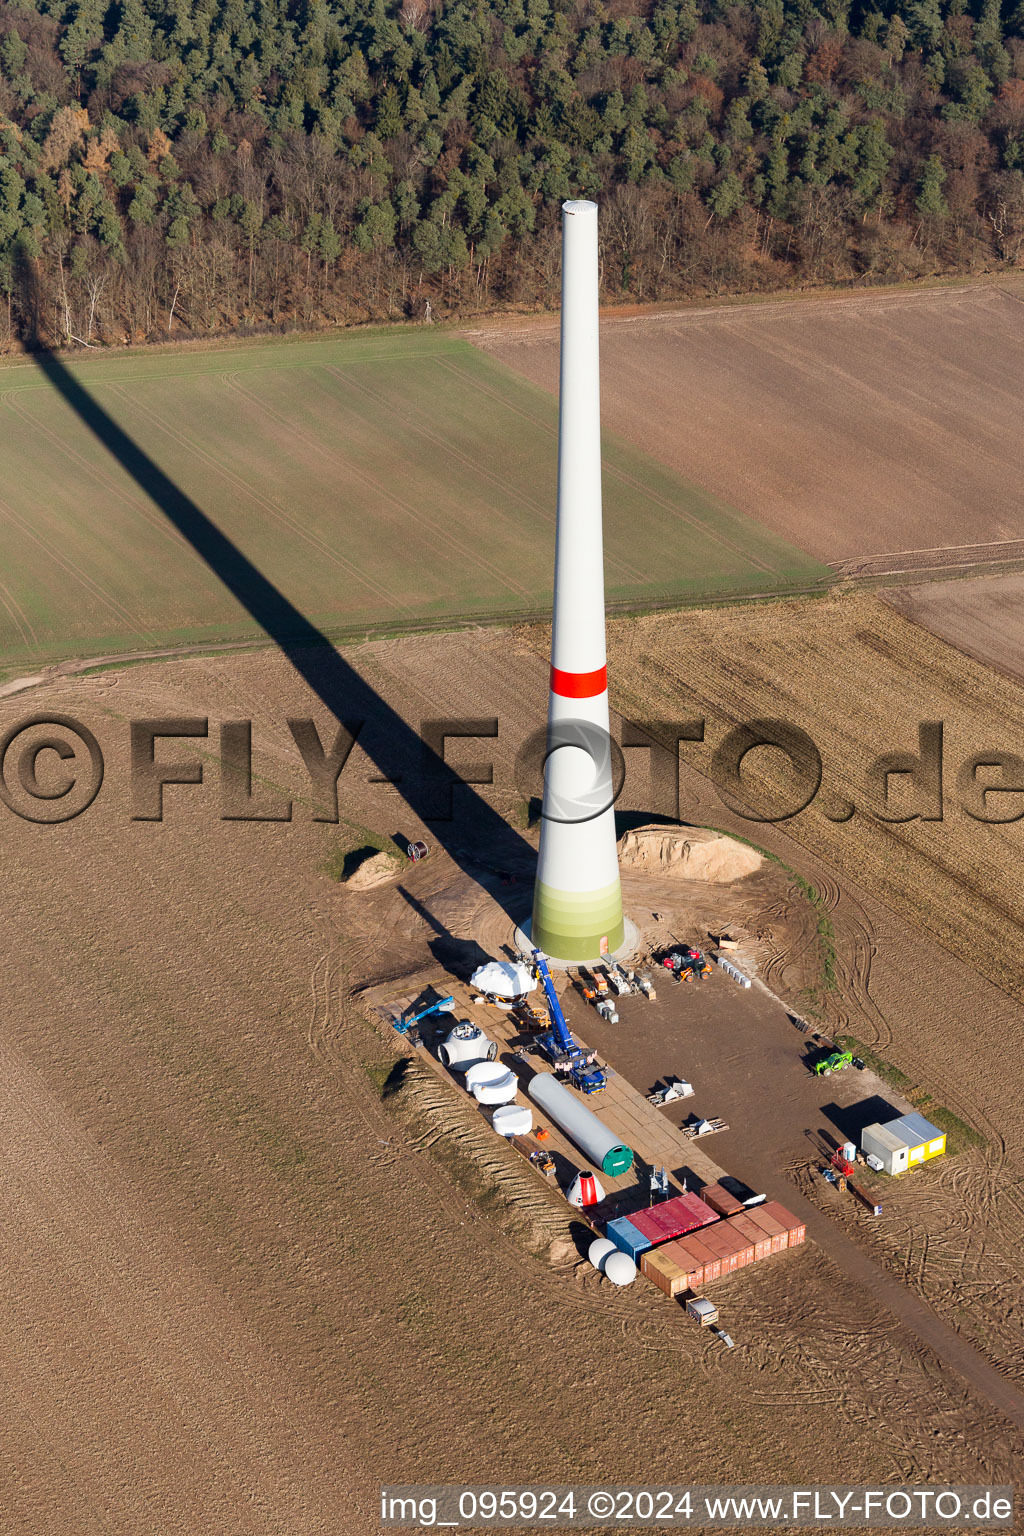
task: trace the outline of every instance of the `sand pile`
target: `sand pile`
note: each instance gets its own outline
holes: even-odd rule
[[[698,880],[715,883],[730,883],[755,872],[763,862],[761,854],[729,837],[707,829],[691,827],[681,828],[650,826],[627,832],[619,843],[619,864],[626,870],[640,870],[676,879]]]
[[[396,877],[399,872],[397,861],[387,852],[381,851],[363,860],[345,882],[348,889],[363,890],[379,886]]]

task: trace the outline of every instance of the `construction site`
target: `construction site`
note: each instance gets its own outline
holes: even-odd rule
[[[800,1215],[768,1196],[764,1180],[779,1189],[775,1168],[756,1151],[782,1107],[816,1161],[817,1177],[872,1217],[882,1216],[885,1178],[911,1167],[907,1153],[898,1168],[877,1158],[878,1118],[912,1117],[910,1105],[851,1052],[843,1050],[786,1007],[762,980],[740,968],[757,966],[755,943],[718,934],[704,951],[695,943],[642,943],[634,965],[608,960],[552,974],[540,951],[484,962],[466,977],[450,972],[423,989],[382,999],[380,989],[370,988],[375,1013],[413,1060],[419,1058],[491,1127],[550,1191],[562,1195],[597,1242],[583,1245],[595,1268],[621,1287],[642,1275],[710,1326],[719,1324],[717,1309],[691,1307],[736,1270],[799,1245],[806,1237],[808,1202],[795,1189],[786,1195]],[[748,1070],[723,1072],[723,1033],[728,1030],[733,1060],[742,1041]],[[946,1138],[934,1126],[915,1162],[942,1154]],[[734,1343],[723,1324],[715,1334],[729,1347]]]
[[[1011,1043],[1024,1025],[1015,828],[996,822],[843,816],[863,788],[858,751],[911,751],[921,710],[943,721],[958,764],[1012,743],[1024,718],[1021,684],[903,615],[923,602],[836,585],[719,512],[602,444],[595,205],[565,207],[557,410],[490,360],[468,382],[523,431],[505,463],[472,412],[459,349],[438,331],[416,371],[375,336],[310,356],[353,416],[310,405],[301,438],[286,425],[295,385],[267,343],[212,361],[200,413],[251,364],[246,408],[267,458],[346,447],[372,389],[395,453],[373,482],[394,521],[370,518],[364,479],[348,484],[378,602],[407,601],[410,633],[369,629],[330,641],[298,605],[305,591],[326,625],[344,534],[317,532],[337,468],[327,456],[307,529],[240,447],[219,490],[240,521],[221,535],[210,455],[191,460],[181,493],[153,457],[146,474],[147,575],[195,567],[196,606],[175,577],[172,639],[146,634],[111,542],[124,590],[51,533],[93,595],[76,619],[87,654],[50,667],[65,639],[47,629],[32,650],[32,601],[0,700],[8,740],[46,719],[90,721],[104,752],[105,782],[89,812],[51,825],[0,815],[0,846],[9,893],[0,1140],[6,1257],[0,1277],[0,1378],[9,1404],[3,1535],[312,1536],[377,1530],[380,1489],[397,1481],[800,1483],[1010,1485],[1024,1444],[1019,1256],[1024,1236],[1024,1099]],[[819,741],[826,775],[819,803],[779,822],[747,819],[721,797],[708,763],[736,723],[786,713]],[[717,596],[686,611],[606,612],[602,470],[615,465],[618,585],[660,576],[645,496],[676,541],[674,583],[700,579],[706,539]],[[108,389],[127,426],[106,425],[95,401],[75,459],[130,520],[141,467],[123,443],[143,388]],[[17,381],[26,463],[35,455],[36,411],[51,449],[103,369],[58,399]],[[138,722],[160,727],[161,817],[138,813]],[[49,735],[25,755],[45,801],[66,762]],[[253,524],[284,563],[247,536],[240,489],[249,470],[261,489]],[[480,562],[468,572],[444,520],[456,500]],[[376,438],[354,430],[361,476],[375,472]],[[970,621],[990,646],[1017,633],[988,626],[978,597]],[[240,772],[223,743],[241,725],[251,748]],[[449,570],[459,582],[459,626],[443,607]],[[339,768],[320,801],[309,762]],[[449,386],[450,442],[430,413]],[[523,346],[540,380],[553,371],[546,352]],[[772,778],[752,752],[748,788]],[[514,448],[536,478],[513,478]],[[503,536],[485,547],[495,506]]]
[[[465,937],[482,962],[468,972],[457,966],[426,988],[395,998],[370,989],[377,1015],[408,1051],[419,1054],[456,1095],[468,1095],[482,1118],[528,1168],[579,1213],[581,1256],[616,1288],[643,1276],[730,1350],[736,1345],[710,1292],[736,1271],[795,1249],[807,1239],[808,1201],[791,1195],[797,1214],[775,1197],[754,1149],[764,1136],[757,1099],[801,1125],[817,1178],[874,1220],[882,1216],[884,1182],[946,1153],[946,1134],[873,1072],[855,1050],[812,1024],[757,976],[756,945],[723,929],[657,938],[662,919],[644,882],[735,884],[761,869],[763,855],[722,833],[648,825],[617,838],[603,592],[596,205],[568,202],[564,208],[558,502],[550,677],[538,854],[530,907],[509,891],[518,877],[505,870],[506,895],[486,926],[498,952],[487,954],[481,929]],[[386,881],[394,865],[368,849],[365,871]],[[624,906],[620,865],[631,867],[633,892],[648,906]],[[430,844],[417,837],[404,847],[412,867],[430,856]],[[731,1144],[725,1111],[742,1119]],[[724,1032],[747,1047],[723,1052]]]

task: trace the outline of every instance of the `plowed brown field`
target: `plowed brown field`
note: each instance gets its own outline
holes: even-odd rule
[[[1018,489],[1024,469],[1018,386],[1024,319],[1019,285],[908,293],[892,292],[788,301],[602,318],[602,408],[608,425],[657,459],[825,561],[835,562],[899,551],[913,555],[946,547],[1024,538],[1024,515]],[[477,329],[468,338],[541,386],[557,389],[557,320]]]
[[[732,1278],[727,1299],[738,1347],[721,1351],[648,1286],[616,1294],[566,1254],[536,1243],[513,1209],[472,1198],[448,1137],[380,1094],[395,1047],[363,1018],[353,991],[391,970],[397,987],[465,961],[506,886],[458,847],[472,832],[458,791],[454,826],[440,829],[463,868],[438,850],[398,885],[357,896],[321,872],[325,855],[363,830],[419,831],[395,788],[366,782],[376,768],[357,746],[341,780],[343,831],[314,824],[284,718],[325,713],[283,657],[251,655],[144,666],[56,682],[0,704],[0,724],[54,707],[93,726],[107,754],[107,781],[94,807],[66,827],[33,827],[6,813],[0,819],[8,967],[2,1028],[5,1270],[0,1352],[9,1434],[1,1494],[5,1533],[182,1532],[372,1532],[381,1481],[721,1479],[723,1470],[746,1481],[1010,1481],[1021,1433],[910,1328],[815,1245]],[[870,1009],[892,1019],[895,1054],[930,1068],[935,1090],[1020,1144],[1010,1076],[992,1037],[1017,1023],[1017,1006],[882,912],[853,904],[832,884],[842,961],[869,993],[861,941],[874,952]],[[525,637],[489,632],[370,645],[350,657],[405,718],[503,711],[492,803],[509,812],[519,801],[509,766],[518,742],[543,715],[545,666]],[[163,824],[129,820],[126,720],[178,713],[253,719],[258,788],[293,792],[294,821],[250,824],[220,820],[213,743],[171,743],[168,757],[203,745],[209,783],[168,789]],[[681,658],[682,634],[639,628],[639,643]],[[626,688],[639,652],[616,642],[615,675]],[[933,964],[934,973],[903,1010],[908,978]],[[786,949],[786,924],[776,916],[772,950]],[[796,848],[792,859],[814,875],[817,860]],[[687,802],[697,804],[698,779],[684,772]]]
[[[1012,677],[1024,680],[1024,649],[1021,618],[1024,607],[1024,576],[1017,573],[964,580],[939,581],[885,590],[884,597],[899,612],[976,659]]]
[[[994,750],[1013,751],[1024,733],[1024,689],[958,652],[873,597],[857,595],[798,603],[640,619],[611,626],[613,697],[632,718],[666,719],[673,701],[686,701],[680,715],[707,712],[706,742],[684,748],[688,761],[708,772],[713,753],[731,725],[769,716],[782,718],[809,734],[823,761],[822,787],[808,808],[786,822],[788,834],[820,854],[837,873],[858,879],[1017,999],[1024,995],[1024,976],[1018,943],[1024,905],[1015,872],[1021,853],[1021,823],[993,824],[977,820],[977,794],[969,798],[959,776],[966,761]],[[868,776],[875,759],[897,752],[917,754],[921,722],[943,724],[941,805],[925,794],[912,792],[903,775],[891,780],[888,806]],[[1002,793],[986,800],[986,815],[1020,814],[1021,796]],[[780,788],[763,807],[770,815],[798,802]],[[747,821],[748,836],[765,823]],[[756,774],[757,757],[746,766]]]

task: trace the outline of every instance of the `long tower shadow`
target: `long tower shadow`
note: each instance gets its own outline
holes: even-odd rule
[[[36,362],[42,372],[89,430],[184,537],[199,556],[293,665],[308,686],[340,723],[364,722],[357,742],[379,770],[380,780],[395,783],[407,804],[461,868],[478,878],[481,866],[494,871],[510,864],[523,869],[535,861],[534,849],[474,790],[461,782],[439,754],[376,692],[335,647],[131,438],[80,383],[42,337],[38,321],[38,290],[33,272],[25,272],[21,295]],[[453,805],[457,819],[449,819],[446,806]]]

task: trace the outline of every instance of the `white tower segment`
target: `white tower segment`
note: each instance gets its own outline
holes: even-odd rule
[[[563,249],[558,490],[551,678],[543,810],[531,932],[532,942],[554,958],[575,961],[592,959],[623,944],[624,929],[611,792],[605,630],[599,382],[597,204],[571,200],[563,205]],[[567,733],[563,722],[576,720],[598,728],[584,745],[556,745]]]

